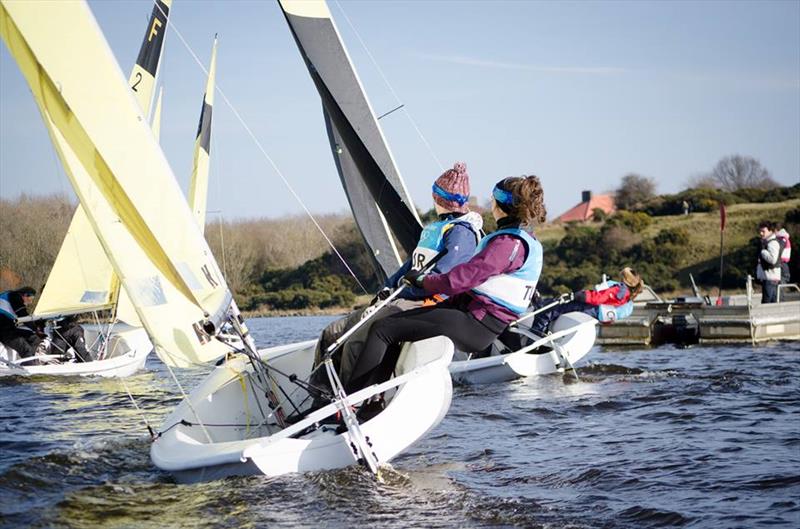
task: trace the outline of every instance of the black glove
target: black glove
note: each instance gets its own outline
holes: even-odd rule
[[[371,300],[370,305],[374,305],[388,298],[392,294],[392,289],[388,288],[389,287],[385,287],[378,291],[374,298]]]
[[[403,276],[403,281],[412,286],[419,288],[423,288],[423,281],[426,273],[416,270],[412,269]]]
[[[573,293],[572,298],[573,296],[573,300],[583,303],[586,303],[586,291],[582,290]]]

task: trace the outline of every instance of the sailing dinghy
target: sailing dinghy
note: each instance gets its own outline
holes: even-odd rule
[[[324,0],[279,0],[280,4],[308,70],[321,98],[325,122],[336,167],[356,221],[366,245],[371,251],[380,282],[396,271],[400,264],[395,240],[409,256],[419,241],[421,226],[415,210],[371,106]],[[458,351],[450,368],[454,380],[463,383],[482,383],[506,381],[521,377],[561,372],[588,354],[594,343],[596,320],[578,313],[570,313],[559,318],[551,334],[545,337],[528,336],[533,343],[510,354],[500,345],[494,347],[490,357],[473,359],[471,354]]]
[[[115,274],[103,247],[95,234],[83,207],[79,203],[32,316],[19,320],[20,325],[35,321],[44,322],[45,331],[51,338],[58,333],[58,319],[73,316],[91,317],[92,323],[82,323],[87,348],[95,359],[90,362],[77,363],[64,354],[41,355],[22,359],[15,351],[0,344],[0,375],[74,375],[127,376],[142,368],[153,348],[118,278]],[[156,0],[146,30],[136,61],[128,80],[128,84],[144,115],[149,117],[156,78],[162,53],[168,18],[172,0]],[[160,126],[160,97],[152,119],[153,134],[158,137]],[[66,172],[82,172],[83,168],[68,157],[63,159]]]
[[[335,392],[329,404],[290,426],[285,418],[310,406],[309,394],[320,394],[303,381],[312,369],[314,344],[310,342],[257,351],[224,279],[185,200],[165,158],[128,91],[115,60],[85,2],[14,2],[0,0],[0,33],[29,84],[60,157],[73,157],[85,171],[69,174],[85,210],[158,355],[168,367],[207,363],[224,356],[224,360],[166,419],[150,450],[154,464],[185,479],[205,479],[222,475],[260,473],[275,475],[288,472],[342,467],[362,461],[374,472],[437,424],[450,406],[452,383],[446,367],[452,357],[453,345],[444,337],[404,346],[392,379],[346,396],[328,361],[324,364]],[[387,405],[374,416],[358,418],[351,408],[382,393]],[[225,342],[219,331],[227,324],[240,336],[242,348]],[[342,420],[328,429],[323,420],[339,413]]]
[[[493,344],[490,355],[482,358],[473,358],[464,352],[457,352],[449,368],[454,381],[463,384],[481,384],[501,382],[532,376],[562,373],[569,369],[574,369],[574,365],[588,354],[595,344],[597,320],[581,312],[570,312],[562,315],[553,323],[550,334],[542,337],[521,328],[516,330],[531,342],[516,351],[510,352],[498,340]]]

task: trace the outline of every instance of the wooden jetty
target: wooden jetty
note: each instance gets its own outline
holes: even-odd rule
[[[778,303],[760,304],[760,296],[753,294],[752,278],[748,276],[747,294],[722,297],[722,305],[713,305],[700,297],[678,298],[670,301],[658,298],[636,302],[632,316],[616,322],[599,326],[597,343],[605,345],[656,345],[664,343],[690,344],[739,343],[755,344],[775,340],[800,340],[800,287],[796,284],[780,285]]]

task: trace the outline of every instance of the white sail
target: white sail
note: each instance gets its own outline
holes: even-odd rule
[[[116,318],[134,326],[140,325],[138,318],[124,291],[120,291],[120,283],[80,204],[79,204],[37,304],[34,314],[38,317],[103,309],[116,305]],[[129,82],[145,116],[149,115],[156,75],[162,52],[171,0],[156,0]],[[160,108],[154,115],[154,134],[158,134],[157,130],[160,124]],[[79,166],[70,169],[75,172],[84,170]],[[159,124],[155,122],[155,116],[159,116]]]
[[[216,36],[213,45],[208,77],[197,133],[194,151],[193,168],[190,183],[188,200],[201,231],[204,231],[206,219],[206,211],[208,188],[210,152],[211,128],[213,105],[214,100],[217,42]]]
[[[161,87],[158,93],[151,123],[151,127],[154,136],[157,142],[160,142],[161,120],[162,107],[163,91],[163,87]]]
[[[148,127],[147,123],[86,3],[53,1],[13,2],[3,0],[0,12],[0,33],[30,86],[58,152],[91,223],[124,286],[161,359],[172,365],[186,365],[216,358],[225,352],[225,346],[209,337],[202,329],[220,325],[232,303],[231,295],[206,242],[200,232],[164,156]],[[69,171],[80,163],[84,172]]]
[[[372,255],[379,277],[383,278],[394,273],[401,262],[395,243],[395,238],[409,256],[418,243],[422,227],[371,106],[324,0],[280,0],[280,5],[322,101],[324,117],[334,160],[358,227]]]

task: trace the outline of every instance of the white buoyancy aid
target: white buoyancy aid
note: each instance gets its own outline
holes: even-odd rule
[[[513,272],[505,273],[491,277],[476,287],[472,289],[473,292],[487,297],[496,303],[518,314],[525,314],[533,295],[542,269],[543,255],[542,244],[523,229],[517,227],[498,230],[487,236],[481,241],[476,249],[476,254],[484,250],[493,238],[502,235],[511,235],[522,240],[527,248],[527,256],[522,266]],[[517,256],[512,254],[512,260]]]
[[[477,242],[481,238],[480,231],[482,224],[482,218],[477,214],[471,212],[463,215],[433,222],[425,226],[422,232],[417,246],[412,254],[411,267],[416,270],[422,269],[428,261],[440,253],[444,248],[444,237],[447,232],[455,226],[459,224],[469,228],[474,234]]]
[[[633,308],[633,303],[630,299],[628,302],[618,306],[606,304],[602,304],[597,307],[597,313],[595,317],[601,322],[611,322],[628,317],[632,314]],[[627,285],[613,280],[609,280],[595,286],[593,290],[600,291],[616,286],[628,289]]]

